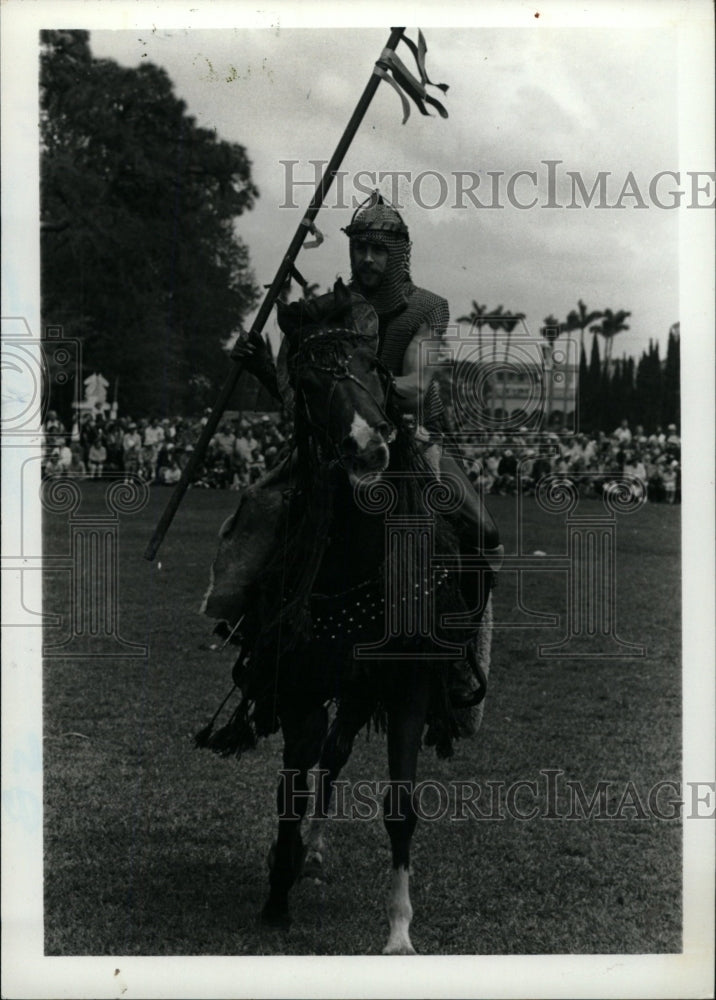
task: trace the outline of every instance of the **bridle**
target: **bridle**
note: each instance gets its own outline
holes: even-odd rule
[[[395,430],[394,423],[385,410],[385,404],[395,389],[395,381],[391,371],[375,356],[372,362],[385,388],[385,396],[382,404],[376,397],[372,390],[350,370],[349,364],[353,357],[352,353],[344,353],[342,357],[336,357],[332,365],[324,364],[316,360],[301,359],[299,354],[300,370],[311,370],[329,376],[331,380],[326,407],[326,423],[329,419],[338,383],[349,380],[354,383],[368,396],[391,430]],[[330,335],[334,336],[333,344],[338,347],[347,340],[369,339],[347,328],[324,328],[303,338],[301,345],[301,349],[315,341],[327,340]],[[316,433],[321,443],[327,439],[326,428],[315,420],[305,390],[301,389],[300,394],[306,422]],[[341,465],[344,457],[341,453],[337,442],[331,440],[329,443],[334,455],[331,465]]]

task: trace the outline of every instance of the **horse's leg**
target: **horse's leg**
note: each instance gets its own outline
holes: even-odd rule
[[[391,786],[384,799],[384,823],[391,841],[392,857],[392,882],[387,907],[390,929],[388,942],[383,950],[384,954],[415,954],[409,934],[412,911],[409,894],[409,862],[410,842],[417,820],[413,799],[417,766],[417,758],[427,711],[430,687],[429,671],[419,664],[401,677],[400,692],[394,693],[388,708],[388,755]]]
[[[288,900],[289,890],[300,874],[305,853],[300,833],[300,825],[307,808],[308,790],[307,774],[318,758],[327,727],[327,712],[323,705],[308,708],[298,705],[281,714],[281,722],[284,739],[283,761],[284,771],[279,780],[277,791],[278,835],[270,863],[269,896],[261,915],[263,922],[274,926],[287,927],[289,923]]]
[[[307,828],[305,874],[315,878],[321,878],[325,846],[325,827],[334,783],[349,758],[356,735],[368,721],[374,706],[374,701],[363,697],[357,698],[346,697],[340,704],[321,751],[318,767],[314,811]]]

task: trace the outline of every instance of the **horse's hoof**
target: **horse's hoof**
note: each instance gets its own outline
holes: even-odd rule
[[[317,883],[322,883],[326,881],[324,872],[322,856],[320,852],[314,851],[308,853],[304,860],[301,875],[302,878]]]
[[[390,942],[383,948],[383,955],[416,955],[417,953],[410,943],[403,943],[391,944]]]
[[[291,918],[287,908],[278,906],[268,901],[262,909],[260,916],[260,924],[264,927],[284,931],[288,931],[291,923]]]

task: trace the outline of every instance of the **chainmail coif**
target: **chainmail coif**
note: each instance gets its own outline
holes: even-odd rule
[[[410,259],[411,244],[407,227],[396,210],[385,201],[378,191],[371,194],[368,205],[358,207],[350,225],[343,230],[349,236],[351,251],[352,279],[354,286],[358,287],[380,316],[391,314],[405,305],[411,288]],[[353,266],[353,249],[357,242],[374,243],[387,248],[389,256],[382,282],[376,292],[366,292],[362,290]]]

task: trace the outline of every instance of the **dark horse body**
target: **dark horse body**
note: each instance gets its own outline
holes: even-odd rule
[[[428,723],[428,740],[447,753],[457,732],[449,698],[454,666],[446,656],[431,658],[430,650],[447,648],[436,624],[442,611],[471,613],[470,625],[457,634],[470,645],[489,596],[489,574],[479,573],[471,594],[444,570],[439,582],[418,556],[406,571],[405,552],[386,553],[385,522],[364,498],[395,481],[393,495],[407,523],[437,521],[438,552],[457,555],[458,539],[444,518],[430,510],[426,498],[436,481],[392,403],[390,378],[376,360],[377,339],[374,320],[340,287],[333,298],[310,311],[280,318],[289,343],[289,368],[296,397],[296,454],[274,556],[255,589],[245,645],[234,675],[245,697],[236,720],[250,738],[231,743],[210,737],[207,744],[232,752],[280,726],[284,738],[283,771],[277,789],[278,835],[270,859],[270,892],[261,916],[267,924],[287,925],[289,891],[307,863],[315,867],[321,863],[323,821],[328,814],[332,784],[349,757],[356,734],[372,720],[386,727],[390,784],[384,803],[384,820],[392,848],[393,878],[388,904],[390,931],[385,954],[412,954],[409,929],[412,913],[408,889],[410,842],[417,820],[413,799],[418,753]],[[386,639],[386,622],[401,600],[418,609],[434,602],[437,613],[425,628],[410,627]],[[308,804],[308,771],[317,764],[319,769],[307,844],[299,832]],[[372,657],[356,657],[356,644],[381,646]],[[337,711],[329,726],[328,706],[333,702]]]

